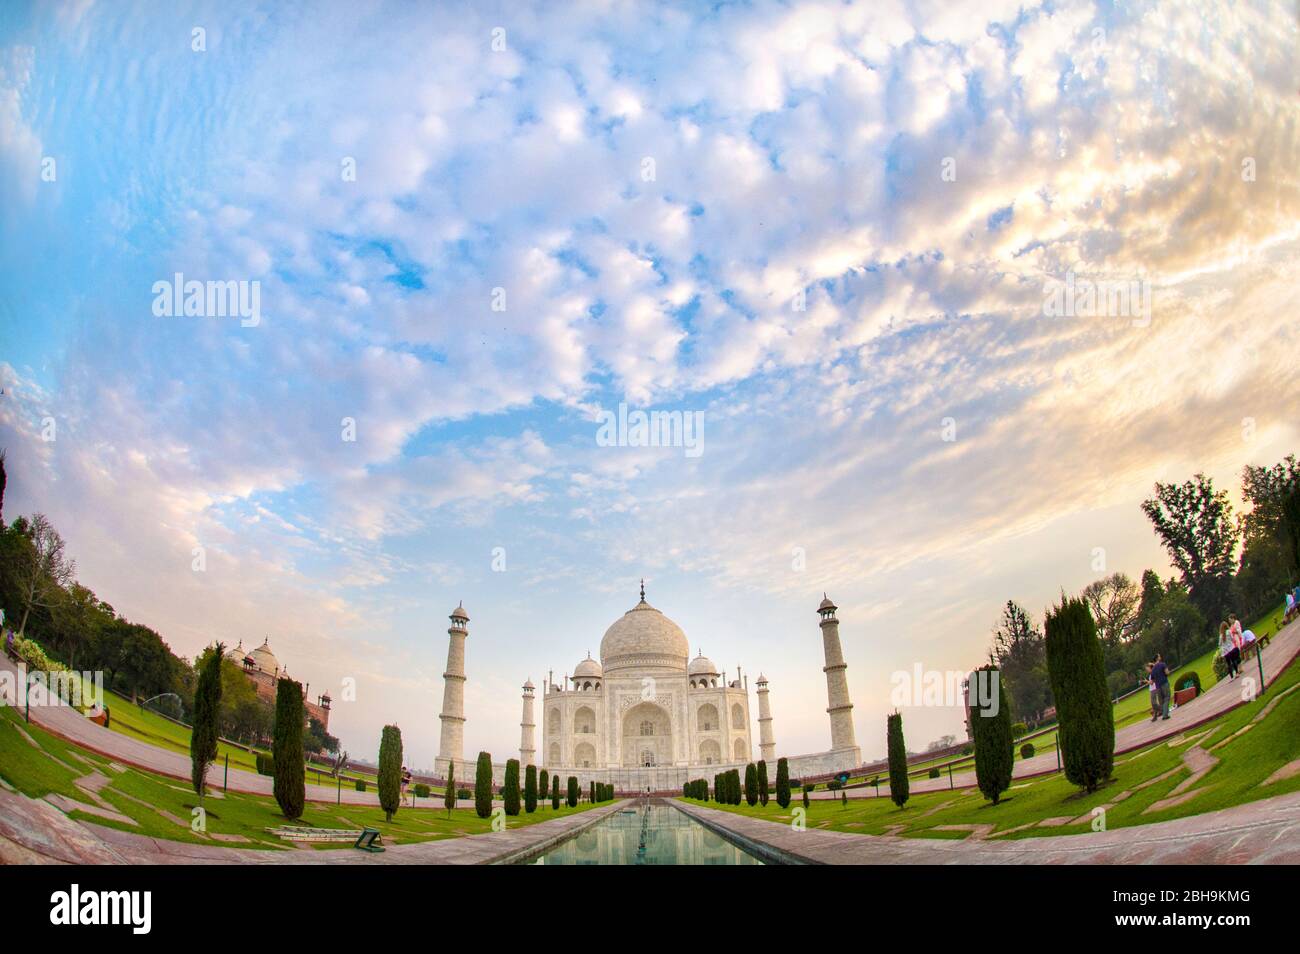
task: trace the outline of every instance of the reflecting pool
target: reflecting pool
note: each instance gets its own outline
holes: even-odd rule
[[[762,861],[730,843],[670,805],[662,803],[651,803],[647,806],[631,802],[628,807],[612,814],[574,837],[526,863],[561,865],[587,864],[598,865],[760,865]]]

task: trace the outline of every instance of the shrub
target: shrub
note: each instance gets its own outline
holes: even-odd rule
[[[996,685],[996,711],[987,712],[989,702],[995,701],[991,698],[981,700],[981,705],[972,704],[970,711],[970,722],[975,751],[974,758],[978,786],[982,794],[996,805],[1011,783],[1014,754],[1013,727],[1010,720],[1010,705],[1006,692],[1005,681],[996,667],[989,665],[976,672],[986,674],[980,682],[991,690]]]
[[[474,794],[476,815],[481,818],[487,818],[491,815],[492,807],[492,769],[490,753],[480,752],[477,758]]]
[[[1026,724],[1023,722],[1019,721],[1011,724],[1011,731],[1014,739],[1017,739],[1026,734],[1028,730]]]
[[[838,779],[831,779],[826,784],[827,789],[830,791],[839,791],[842,787],[842,786]]]
[[[1036,752],[1035,745],[1031,742],[1026,742],[1020,747],[1020,752],[1022,759],[1032,758]]]
[[[506,764],[502,792],[505,814],[512,817],[517,816],[520,812],[521,807],[519,769],[519,759],[509,759]]]
[[[1067,779],[1091,793],[1110,776],[1113,768],[1115,735],[1111,704],[1106,682],[1103,649],[1091,614],[1085,602],[1077,598],[1068,598],[1047,614],[1044,627],[1047,664],[1058,717],[1058,743]]]
[[[468,799],[472,797],[470,790],[463,788],[459,788],[456,795],[457,799]]]
[[[190,746],[192,767],[191,781],[195,792],[202,798],[205,791],[206,774],[209,766],[216,759],[218,752],[218,724],[221,701],[221,666],[225,647],[218,641],[200,669],[193,705],[193,723]]]
[[[1217,653],[1213,656],[1212,669],[1217,681],[1220,681],[1227,677],[1227,666],[1226,662],[1222,656]]]
[[[964,745],[960,751],[961,756],[968,756],[972,754],[973,750],[973,746],[969,745]]]
[[[431,793],[430,788],[426,783],[416,783],[413,787],[413,793],[418,798],[425,798],[429,797]]]
[[[940,778],[941,774],[940,768],[936,766],[930,768],[928,775],[929,778],[934,779]]]
[[[274,775],[274,761],[272,756],[259,752],[255,754],[256,769],[259,774],[270,777]]]
[[[757,804],[759,799],[757,768],[754,763],[748,763],[745,770],[744,789],[744,794],[745,800],[751,807]]]
[[[783,809],[788,808],[791,798],[788,763],[787,759],[783,757],[778,759],[776,783],[776,799],[779,806]]]
[[[759,789],[759,799],[762,805],[765,807],[769,800],[770,794],[767,770],[767,765],[764,760],[760,760],[757,764],[758,781]]]
[[[526,813],[532,813],[536,810],[538,798],[538,773],[536,765],[530,764],[525,769],[524,806]]]
[[[305,803],[305,755],[303,745],[303,733],[305,718],[301,684],[289,679],[280,679],[277,684],[275,719],[273,734],[274,778],[274,796],[282,812],[288,819],[301,818]]]
[[[1176,690],[1184,690],[1190,687],[1194,687],[1197,691],[1198,696],[1202,692],[1200,676],[1196,671],[1189,671],[1177,677],[1176,686]]]
[[[579,801],[580,791],[578,779],[574,776],[569,776],[567,782],[567,803],[569,807],[576,807]]]
[[[355,790],[359,792],[365,792],[367,789],[367,784],[365,780],[359,778],[354,781]]]
[[[909,783],[907,771],[907,760],[901,714],[895,713],[887,716],[887,747],[889,770],[890,795],[895,804],[900,808],[904,806],[909,797]]]
[[[810,807],[810,798],[809,794],[813,787],[804,784],[802,791],[802,799],[804,808],[806,809]]]
[[[378,790],[381,807],[386,815],[386,820],[390,822],[400,806],[402,771],[402,743],[400,729],[394,725],[385,725],[382,731],[379,751]]]

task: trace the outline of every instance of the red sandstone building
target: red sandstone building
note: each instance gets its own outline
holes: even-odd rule
[[[282,678],[288,678],[287,670],[281,666],[269,647],[269,640],[264,640],[264,644],[250,652],[243,650],[242,639],[237,647],[228,651],[227,658],[239,665],[253,684],[258,696],[274,705],[276,696],[276,684]],[[331,699],[327,691],[314,702],[307,698],[310,685],[303,685],[304,704],[308,718],[315,718],[328,730]]]

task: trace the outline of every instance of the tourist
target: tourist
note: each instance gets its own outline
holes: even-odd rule
[[[1156,688],[1158,697],[1157,704],[1160,719],[1167,720],[1171,717],[1168,713],[1169,705],[1169,688],[1168,669],[1162,658],[1161,654],[1156,654],[1151,670],[1151,676]],[[1152,721],[1157,721],[1154,715]]]
[[[16,661],[17,657],[14,648],[14,633],[12,629],[5,628],[5,653],[10,660]]]
[[[1149,693],[1150,710],[1152,717],[1151,721],[1154,722],[1158,718],[1159,712],[1159,700],[1157,688],[1151,674],[1154,663],[1148,662],[1145,667],[1146,677]]]
[[[1221,623],[1219,633],[1219,655],[1224,661],[1229,678],[1235,679],[1237,672],[1239,660],[1239,651],[1235,645],[1229,625],[1226,621]]]
[[[1297,605],[1295,596],[1292,592],[1288,591],[1285,598],[1286,602],[1284,614],[1284,618],[1288,623],[1295,614]]]

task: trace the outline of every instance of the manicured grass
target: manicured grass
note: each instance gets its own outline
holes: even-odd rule
[[[1106,804],[1106,828],[1127,827],[1197,814],[1300,790],[1300,775],[1265,786],[1261,784],[1277,770],[1300,756],[1300,690],[1285,691],[1300,682],[1300,664],[1293,662],[1258,700],[1242,706],[1187,734],[1117,758],[1112,782],[1087,795],[1059,774],[1016,782],[996,807],[973,789],[915,794],[901,810],[886,797],[850,800],[846,808],[838,801],[812,800],[805,820],[809,827],[870,834],[896,833],[915,837],[966,837],[962,834],[935,830],[942,825],[993,825],[995,832],[1034,825],[1006,836],[1018,838],[1090,831],[1093,808]],[[1190,790],[1200,793],[1183,803],[1144,814],[1145,810],[1167,796],[1191,774],[1180,756],[1195,744],[1209,750],[1249,724],[1251,728],[1211,754],[1220,762]],[[788,824],[802,801],[796,796],[788,810],[782,811],[773,800],[767,807],[724,806],[708,801],[707,806]],[[1070,818],[1071,824],[1039,828],[1035,823],[1049,818]],[[1258,723],[1251,722],[1273,698],[1282,700]],[[1113,799],[1126,790],[1132,794],[1118,802]],[[1165,773],[1170,777],[1151,782]]]
[[[429,841],[491,831],[491,819],[480,819],[473,809],[455,809],[449,814],[441,807],[401,808],[389,823],[378,806],[336,805],[308,802],[302,819],[288,821],[271,797],[233,793],[220,797],[219,789],[204,800],[208,833],[246,837],[247,842],[224,842],[190,831],[192,811],[199,801],[187,782],[131,768],[116,770],[108,760],[56,738],[35,725],[22,724],[22,715],[7,707],[0,709],[0,778],[34,799],[56,792],[92,806],[94,799],[75,785],[75,780],[96,770],[112,779],[98,794],[114,809],[138,822],[135,826],[75,810],[70,818],[170,840],[272,850],[287,848],[289,844],[266,832],[265,828],[286,825],[356,829],[365,826],[380,829],[386,844]],[[594,806],[584,803],[572,809],[540,807],[534,813],[505,818],[510,829],[588,810]],[[345,843],[309,846],[317,850],[351,846]],[[24,739],[20,727],[37,745]]]

